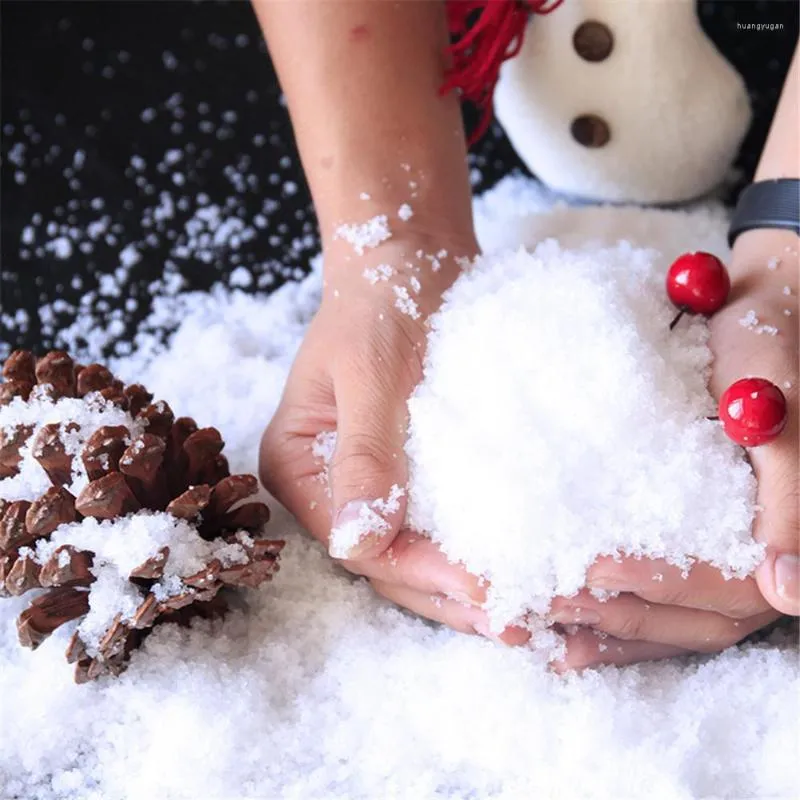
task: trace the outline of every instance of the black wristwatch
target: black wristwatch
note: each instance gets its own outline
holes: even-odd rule
[[[732,247],[738,235],[748,230],[762,228],[775,228],[791,230],[800,236],[800,179],[776,179],[753,183],[743,190],[740,196],[729,227],[728,243]]]

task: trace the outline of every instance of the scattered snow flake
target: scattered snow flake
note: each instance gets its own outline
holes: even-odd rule
[[[381,264],[374,268],[367,268],[362,272],[363,277],[373,285],[377,284],[379,282],[386,281],[395,274],[395,270],[388,264]]]
[[[400,219],[405,222],[411,219],[413,215],[413,211],[411,207],[408,203],[403,203],[399,208],[397,214]]]
[[[398,286],[393,286],[393,291],[396,297],[395,306],[399,311],[415,320],[420,318],[421,315],[416,302],[409,294],[408,290],[404,287]]]
[[[341,239],[349,243],[358,255],[363,255],[366,250],[375,248],[391,237],[387,215],[377,215],[362,224],[342,224],[335,231],[335,238]]]

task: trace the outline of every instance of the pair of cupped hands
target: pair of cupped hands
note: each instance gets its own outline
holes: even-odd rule
[[[393,238],[357,257],[345,243],[333,239],[325,245],[325,280],[322,303],[294,363],[279,407],[263,436],[260,466],[262,481],[314,537],[329,546],[332,529],[358,518],[362,508],[389,496],[393,486],[406,487],[408,477],[404,446],[407,428],[407,400],[422,377],[427,318],[439,308],[442,294],[458,276],[460,259],[479,252],[475,239],[442,242],[420,233]],[[624,664],[697,652],[709,653],[723,650],[786,614],[800,615],[798,520],[798,425],[797,242],[779,283],[765,266],[775,247],[790,251],[792,240],[779,233],[766,238],[744,234],[730,265],[733,286],[729,302],[711,320],[714,367],[710,386],[715,398],[734,381],[749,374],[765,377],[784,389],[789,406],[789,423],[777,441],[748,452],[759,484],[755,538],[766,545],[766,557],[751,578],[726,580],[716,568],[697,563],[686,576],[680,569],[660,560],[602,557],[589,569],[586,588],[576,596],[554,600],[549,620],[565,626],[566,653],[552,668],[562,671],[605,663]],[[368,580],[377,593],[412,612],[465,633],[484,635],[510,645],[523,645],[531,635],[523,627],[508,627],[501,634],[492,633],[484,606],[488,584],[448,559],[431,540],[403,526],[407,503],[403,497],[395,513],[384,514],[386,523],[351,547],[341,565]],[[320,481],[320,462],[312,446],[322,431],[337,431],[337,443],[326,481]],[[417,318],[398,309],[393,286],[408,286],[411,274],[420,274]],[[780,336],[758,336],[738,323],[749,308],[757,308],[761,319],[781,326]],[[370,284],[362,272],[389,263],[396,271],[390,280]],[[435,272],[427,255],[447,250]],[[613,594],[601,603],[599,589]],[[780,291],[788,280],[792,295]]]

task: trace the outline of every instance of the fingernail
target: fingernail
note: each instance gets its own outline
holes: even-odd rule
[[[465,592],[461,591],[453,591],[451,592],[444,592],[447,599],[472,607],[481,607],[482,603],[475,599]]]
[[[482,618],[473,623],[473,627],[476,633],[484,637],[495,641],[499,641],[499,636],[502,631],[498,632],[493,630],[488,619]]]
[[[776,591],[779,597],[796,606],[800,605],[800,557],[792,554],[781,554],[775,559],[774,572]]]
[[[472,624],[476,633],[496,643],[506,646],[517,644],[521,644],[530,638],[530,631],[515,625],[505,627],[502,631],[498,632],[492,629],[490,623],[487,619],[481,619]],[[519,639],[519,641],[505,641],[503,637],[509,637],[512,639]]]
[[[493,630],[488,620],[479,620],[472,625],[477,634],[494,642],[497,644],[505,644],[500,637],[504,631],[498,631]]]
[[[597,625],[601,620],[601,616],[596,610],[579,607],[566,607],[548,615],[549,619],[553,622],[565,624]]]
[[[335,516],[329,539],[329,552],[332,557],[351,560],[356,559],[375,545],[391,528],[390,524],[379,514],[373,508],[375,501],[357,500],[348,503],[339,510]]]
[[[588,577],[586,583],[587,588],[595,590],[623,593],[624,592],[634,592],[640,587],[633,584],[632,582],[621,577],[610,575],[597,575]]]

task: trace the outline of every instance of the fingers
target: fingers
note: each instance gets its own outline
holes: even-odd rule
[[[759,502],[763,510],[757,517],[754,529],[754,537],[765,544],[767,549],[765,561],[756,569],[755,579],[762,594],[773,607],[785,614],[800,615],[800,490],[798,486],[798,453],[797,408],[796,403],[789,407],[795,418],[776,441],[751,454],[752,459],[759,483]]]
[[[590,569],[587,576],[587,587],[594,589],[635,594],[648,602],[694,609],[711,610],[735,619],[744,619],[767,611],[771,606],[762,595],[754,579],[725,579],[719,570],[705,563],[696,563],[685,576],[682,570],[662,559],[626,558],[616,560],[610,557],[601,557]]]
[[[798,382],[796,372],[790,381],[791,389],[784,388],[788,403],[788,422],[786,428],[774,442],[749,452],[759,483],[759,502],[763,510],[757,516],[754,528],[754,537],[767,545],[766,559],[756,570],[755,577],[761,593],[775,609],[787,614],[800,615],[800,468],[798,462]]]
[[[563,625],[576,624],[588,626],[623,641],[665,645],[698,652],[717,652],[731,646],[754,631],[775,620],[780,615],[772,609],[740,621],[714,612],[648,602],[634,595],[626,594],[601,602],[588,592],[583,592],[572,598],[559,598],[554,601],[549,617],[554,621]]]
[[[511,626],[499,634],[492,633],[486,613],[477,607],[449,599],[441,595],[416,591],[406,586],[373,579],[371,583],[376,592],[392,602],[414,613],[430,620],[444,624],[458,632],[482,635],[510,646],[517,646],[526,643],[530,637],[530,633],[522,628]]]
[[[361,381],[359,394],[352,386],[342,391],[349,399],[334,402],[332,388],[328,395],[314,394],[313,381],[299,374],[290,377],[286,394],[262,438],[260,457],[260,477],[266,488],[319,540],[325,542],[334,557],[356,559],[370,558],[382,552],[393,539],[405,515],[406,464],[404,451],[405,421],[405,395],[389,396]],[[336,443],[332,460],[327,466],[323,459],[315,456],[314,444],[319,433],[336,432]]]
[[[281,504],[291,511],[302,527],[327,546],[331,516],[331,503],[319,466],[315,465],[310,457],[313,438],[295,437],[289,438],[281,448],[276,445],[274,431],[270,426],[262,438],[260,449],[260,464],[259,473],[262,484]]]
[[[405,516],[407,471],[404,449],[406,430],[406,402],[421,369],[420,357],[413,348],[417,344],[398,326],[387,326],[395,340],[368,330],[350,337],[347,348],[337,348],[330,344],[330,321],[321,314],[315,319],[292,369],[279,408],[264,434],[261,445],[260,474],[263,483],[319,541],[326,542],[333,557],[354,559],[369,558],[380,554],[393,540]],[[335,434],[333,454],[328,463],[315,456],[315,440],[322,431]]]
[[[375,558],[343,562],[343,566],[350,571],[383,583],[400,584],[425,595],[438,594],[461,603],[480,607],[486,600],[488,583],[470,573],[461,565],[450,562],[438,546],[428,538],[406,529],[401,531],[389,547]]]
[[[331,523],[331,497],[323,459],[314,454],[314,443],[319,432],[335,428],[335,421],[332,390],[321,383],[307,380],[295,368],[279,406],[262,437],[259,456],[259,474],[262,484],[280,503],[290,510],[304,528],[327,546]],[[302,399],[292,396],[301,394]]]
[[[331,555],[338,558],[357,559],[370,558],[384,551],[395,537],[405,516],[407,471],[404,447],[406,433],[406,403],[410,388],[392,380],[378,381],[366,373],[374,368],[374,364],[362,364],[347,367],[348,374],[336,383],[336,396],[338,417],[336,450],[330,468],[330,477],[334,514],[329,548]]]
[[[553,662],[550,667],[559,674],[574,670],[606,664],[621,666],[644,661],[658,660],[688,654],[689,650],[671,645],[639,641],[630,642],[617,639],[611,636],[602,636],[589,629],[581,629],[576,632],[565,634],[566,651],[563,659]]]

